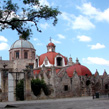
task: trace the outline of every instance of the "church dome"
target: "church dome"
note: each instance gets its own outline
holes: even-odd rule
[[[20,39],[16,41],[12,44],[12,45],[10,49],[17,48],[33,48],[34,50],[34,47],[29,41],[21,39]]]
[[[46,46],[54,46],[55,48],[55,44],[51,42]]]
[[[80,76],[86,76],[84,75],[91,76],[92,75],[91,71],[86,67],[80,64],[75,64],[71,66],[66,69],[66,71],[69,77],[72,77],[74,72],[76,71],[79,77]]]
[[[52,52],[49,52],[45,53],[41,55],[40,54],[39,65],[42,65],[45,58],[47,57],[50,63],[50,64],[54,65],[55,63],[55,57],[60,53]],[[67,58],[64,56],[60,54],[64,59],[65,65],[67,65]]]

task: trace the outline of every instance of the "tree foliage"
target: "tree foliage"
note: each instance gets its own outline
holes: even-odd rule
[[[21,80],[17,83],[16,88],[16,96],[17,100],[24,100],[24,80]]]
[[[49,88],[44,81],[45,80],[36,79],[32,79],[31,84],[31,88],[35,96],[37,96],[41,94],[41,88],[43,90],[46,96],[50,95],[51,93],[50,89]]]
[[[57,17],[59,13],[60,15],[60,10],[59,12],[57,8],[53,8],[46,5],[42,5],[40,4],[40,0],[0,0],[0,29],[1,31],[5,29],[9,28],[13,30],[17,30],[18,34],[23,38],[25,39],[29,39],[32,34],[32,31],[31,26],[34,24],[38,32],[42,32],[41,31],[38,27],[38,24],[41,19],[43,19],[48,20],[53,19],[53,23],[54,27],[56,25],[58,20]],[[28,25],[29,23],[30,21],[32,25]]]

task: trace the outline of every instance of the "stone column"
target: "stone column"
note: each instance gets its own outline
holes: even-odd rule
[[[25,73],[25,100],[31,100],[31,73],[27,71]]]
[[[8,101],[8,73],[4,71],[1,71],[1,82],[2,96],[2,101]]]

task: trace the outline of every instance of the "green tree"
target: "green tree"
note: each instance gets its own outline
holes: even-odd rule
[[[46,96],[50,95],[51,93],[50,89],[46,84],[44,81],[45,80],[36,79],[32,79],[31,84],[31,88],[35,96],[37,96],[41,94],[41,88],[43,90]]]
[[[54,27],[56,25],[58,20],[57,17],[59,13],[60,15],[60,10],[59,12],[57,8],[53,8],[46,5],[41,5],[39,0],[0,0],[0,29],[1,31],[5,29],[9,29],[9,28],[13,30],[17,30],[18,34],[23,38],[25,39],[29,39],[32,34],[32,31],[31,26],[33,26],[33,24],[34,24],[38,32],[42,32],[41,31],[38,26],[39,21],[42,19],[48,20],[53,19],[53,23]],[[33,23],[32,24],[30,27],[29,22]]]
[[[16,96],[17,100],[24,100],[24,80],[21,80],[17,83],[16,88]]]

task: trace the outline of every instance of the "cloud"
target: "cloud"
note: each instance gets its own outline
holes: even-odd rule
[[[34,41],[37,41],[39,39],[37,38],[33,38]]]
[[[8,44],[3,42],[4,43],[0,43],[0,50],[9,50],[9,45]]]
[[[19,18],[19,16],[18,15],[16,15],[16,13],[13,11],[10,14],[6,10],[5,11],[3,11],[3,17],[2,18],[0,18],[1,20],[5,20],[7,18],[7,20],[11,20],[12,18]],[[8,18],[7,15],[8,15]],[[9,15],[8,14],[9,14]]]
[[[90,17],[91,18],[96,19],[94,20],[100,21],[104,20],[108,22],[109,22],[109,8],[108,8],[105,10],[103,12],[98,9],[97,9],[94,7],[93,7],[91,3],[85,3],[80,7],[81,6],[77,6],[77,10],[78,9],[84,14]]]
[[[91,64],[104,65],[109,66],[109,60],[103,59],[104,58],[94,57],[89,57],[87,58],[83,58],[82,60],[84,63]]]
[[[65,39],[66,37],[64,35],[60,34],[58,34],[58,37],[61,39]]]
[[[96,27],[95,26],[90,20],[91,19],[87,19],[89,18],[81,15],[80,15],[76,17],[75,15],[64,12],[62,14],[62,18],[67,21],[68,21],[68,26],[72,29],[77,29],[88,30]]]
[[[79,41],[86,42],[90,42],[91,40],[91,38],[87,36],[83,35],[81,36],[77,36],[77,39],[79,39]]]
[[[42,43],[37,43],[36,45],[40,46],[44,45]]]
[[[81,15],[78,17],[76,17],[75,21],[73,23],[72,28],[75,29],[89,30],[90,29],[95,28],[95,25],[91,23],[89,19],[88,18]]]
[[[91,47],[92,50],[96,49],[100,49],[105,48],[105,45],[103,44],[98,43],[95,45],[89,45],[87,46]]]
[[[9,41],[3,36],[0,36],[0,41],[5,42]]]
[[[72,22],[72,19],[76,18],[75,17],[75,15],[64,12],[63,11],[61,15],[63,19],[67,21]]]
[[[46,0],[39,0],[39,1],[41,5],[45,5],[50,6],[49,2]]]
[[[62,42],[52,39],[52,42],[56,44],[60,44]]]
[[[40,27],[43,29],[47,29],[49,26],[49,24],[47,23],[43,23],[45,24],[40,24]]]
[[[45,5],[50,7],[50,5],[48,1],[46,0],[39,0],[40,4],[40,5],[44,6]],[[36,5],[32,7],[34,7],[34,8],[38,10],[40,8]],[[27,6],[28,6],[28,5],[27,4]]]

